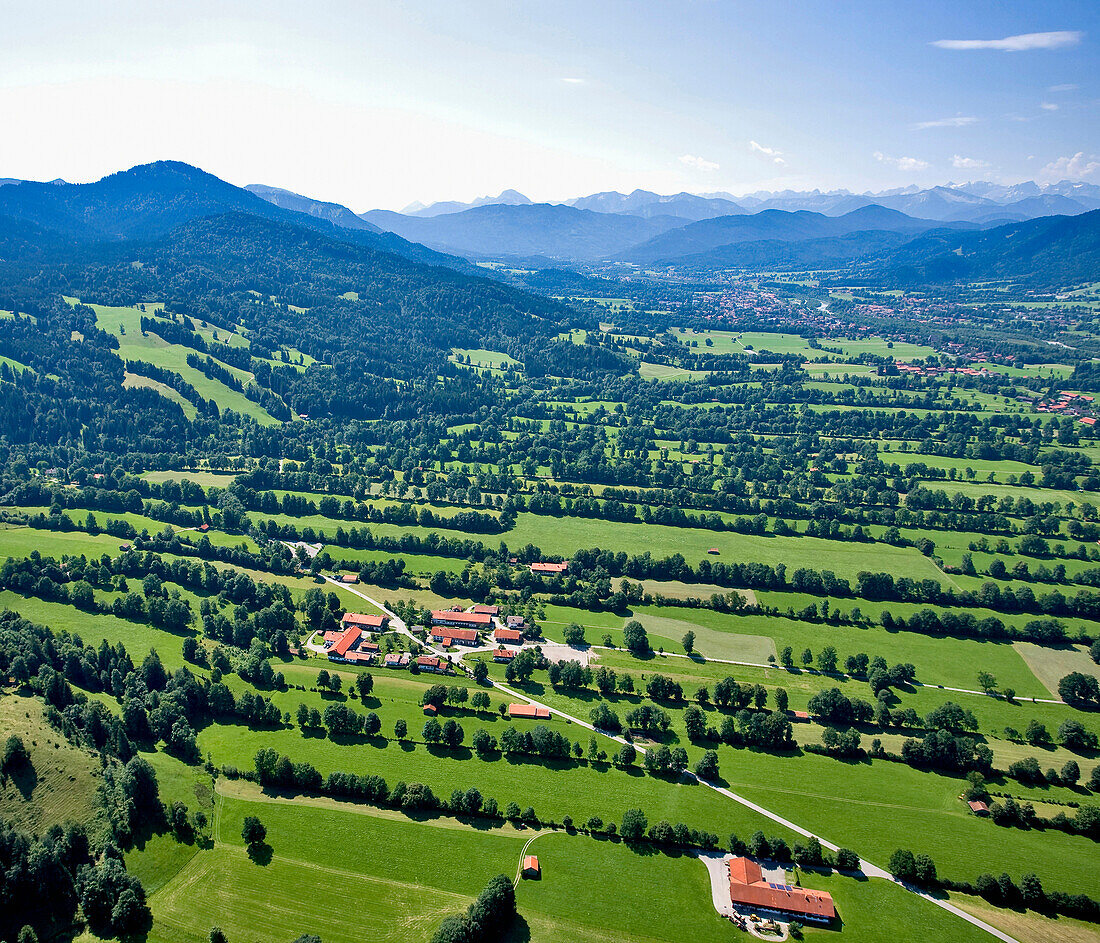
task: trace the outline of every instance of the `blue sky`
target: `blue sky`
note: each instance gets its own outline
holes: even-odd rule
[[[413,200],[465,199],[513,186],[535,199],[559,199],[606,189],[709,192],[844,187],[859,190],[966,180],[1083,179],[1100,183],[1100,4],[1093,2],[730,2],[726,0],[627,2],[341,2],[82,2],[7,3],[0,43],[0,109],[6,131],[0,145],[0,176],[89,180],[132,164],[163,158],[186,160],[239,184],[264,182],[347,204],[358,211],[377,206],[398,208]]]

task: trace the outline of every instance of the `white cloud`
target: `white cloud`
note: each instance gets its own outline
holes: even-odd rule
[[[1087,157],[1083,152],[1079,152],[1074,155],[1061,157],[1045,165],[1039,173],[1039,179],[1044,182],[1058,182],[1065,179],[1078,180],[1096,175],[1100,168],[1100,161],[1091,155]]]
[[[699,156],[685,154],[678,159],[681,163],[694,169],[706,172],[712,172],[718,170],[720,165],[715,162],[707,160]]]
[[[582,78],[576,77],[564,77],[560,80],[567,84],[572,84],[577,85],[586,84],[586,80]]]
[[[1078,90],[1079,86],[1076,84],[1069,83],[1067,84],[1063,84],[1051,86],[1048,88],[1048,92],[1057,93],[1069,92]]]
[[[1077,45],[1085,34],[1079,31],[1052,31],[1011,36],[1000,39],[980,40],[936,40],[930,45],[949,50],[995,50],[1009,52],[1014,52],[1038,49],[1054,49]]]
[[[781,156],[783,152],[776,149],[762,145],[754,140],[749,140],[749,146],[751,150],[764,156],[771,158],[772,162],[778,165],[782,165],[786,163],[785,159]]]
[[[899,170],[907,172],[914,172],[924,170],[930,166],[929,163],[920,159],[911,157],[892,157],[887,155],[880,151],[875,151],[873,156],[877,161],[888,164]]]
[[[922,130],[932,128],[953,128],[969,126],[976,123],[978,119],[972,116],[957,116],[955,117],[919,122],[913,125],[914,130]]]
[[[988,162],[973,158],[965,157],[957,154],[952,157],[952,164],[955,169],[980,169],[989,166]]]
[[[1052,103],[1044,102],[1039,106],[1043,109],[1049,111],[1055,111],[1059,110],[1059,105]]]

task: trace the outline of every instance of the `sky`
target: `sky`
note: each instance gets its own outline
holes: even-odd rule
[[[606,190],[648,189],[663,193],[847,188],[856,192],[974,180],[1100,181],[1100,2],[927,0],[921,3],[699,0],[491,0],[266,2],[129,0],[5,0],[0,39],[0,177],[85,181],[160,158],[187,161],[236,184],[264,183],[347,205],[358,212],[517,190],[537,201],[554,201]]]

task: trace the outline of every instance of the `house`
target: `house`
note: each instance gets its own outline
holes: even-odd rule
[[[344,574],[340,576],[339,581],[343,584],[354,584],[359,583],[359,577],[355,574]]]
[[[343,661],[349,660],[346,657],[349,651],[359,640],[362,634],[360,628],[352,627],[343,633],[337,641],[328,650],[328,656],[330,660]]]
[[[326,647],[333,645],[341,638],[344,633],[344,630],[326,630],[323,634],[323,641]]]
[[[341,623],[344,629],[348,629],[352,627],[357,627],[364,631],[375,631],[383,629],[388,622],[388,616],[381,614],[367,614],[346,612],[342,618]]]
[[[420,656],[416,658],[415,663],[419,670],[441,673],[445,670],[439,657],[433,656]]]
[[[380,652],[380,647],[378,643],[367,641],[361,641],[358,647],[358,652],[371,653],[371,654]]]
[[[210,526],[208,523],[204,523],[198,528],[201,533],[206,533],[210,530]]]
[[[502,647],[493,651],[493,661],[504,663],[511,662],[516,656],[517,652],[514,650]]]
[[[765,880],[760,866],[750,859],[743,857],[732,857],[729,862],[731,900],[735,906],[756,910],[772,911],[784,915],[796,915],[801,919],[823,922],[828,922],[835,918],[836,912],[832,896],[827,892],[775,883]]]
[[[984,817],[990,814],[989,806],[986,802],[978,800],[968,801],[968,805],[972,812],[977,816]]]
[[[406,666],[407,662],[402,663],[402,653],[392,652],[385,655],[383,661],[383,666],[387,668],[402,668]]]
[[[1084,417],[1079,420],[1080,423],[1090,426],[1095,426],[1096,422],[1096,419],[1091,417]]]
[[[526,625],[524,617],[519,615],[508,615],[506,618],[506,628],[522,630],[526,628]]]
[[[537,856],[529,856],[524,857],[522,869],[522,877],[530,879],[539,879],[541,875],[540,868]]]
[[[499,616],[499,606],[495,605],[488,605],[480,604],[473,607],[472,612],[479,614],[487,614],[493,617]]]
[[[544,575],[559,576],[565,574],[568,568],[568,564],[564,562],[560,563],[540,562],[529,564],[530,571],[537,575]]]
[[[513,703],[508,705],[508,714],[510,718],[539,719],[549,719],[550,713],[548,708],[522,703]]]
[[[454,610],[438,610],[431,612],[431,618],[432,626],[452,626],[465,629],[488,629],[492,622],[492,616],[487,613],[452,611]]]
[[[474,629],[466,629],[446,627],[440,627],[431,629],[431,636],[434,641],[441,642],[445,647],[454,643],[473,646],[479,642],[479,633]]]
[[[522,640],[522,632],[518,630],[510,628],[498,628],[493,633],[493,640],[499,643],[504,643],[519,644]]]

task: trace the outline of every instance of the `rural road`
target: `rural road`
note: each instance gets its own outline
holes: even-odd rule
[[[990,934],[1004,943],[1020,943],[1016,939],[950,903],[908,883],[898,880],[886,870],[861,857],[861,870],[869,877],[876,877],[891,881]],[[685,779],[702,785],[733,801],[806,838],[816,838],[822,846],[835,853],[840,847],[828,840],[741,795],[697,777],[692,771],[686,770],[683,775]],[[576,724],[622,744],[627,742],[624,738],[599,730],[589,722],[552,707],[490,678],[488,684],[526,703],[549,710]],[[327,582],[340,586],[373,605],[388,615],[394,629],[423,645],[400,618],[380,602],[351,586],[325,576]],[[435,654],[446,657],[446,652],[432,648]],[[634,744],[638,753],[645,754],[647,750]],[[465,671],[465,665],[459,662],[459,666]],[[772,665],[756,667],[778,667]]]

